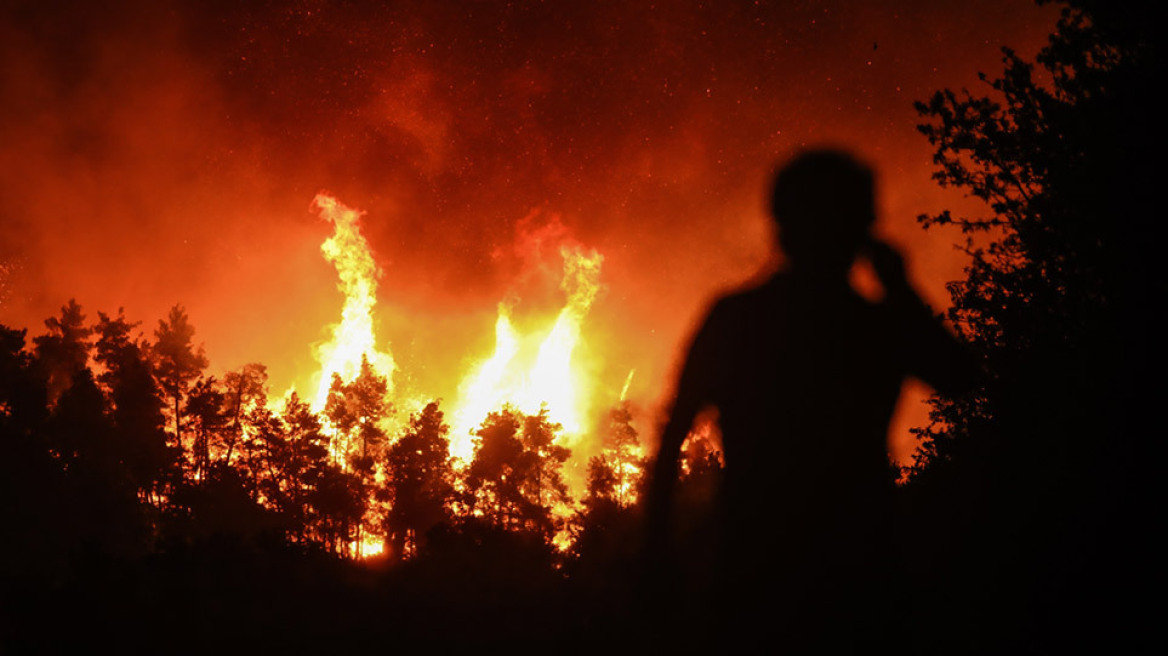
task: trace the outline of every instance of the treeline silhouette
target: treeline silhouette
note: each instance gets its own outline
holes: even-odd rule
[[[570,573],[590,572],[595,579],[614,563],[630,568],[635,555],[636,507],[644,476],[639,439],[626,403],[613,408],[599,438],[601,452],[589,459],[586,495],[575,504],[562,471],[571,451],[556,442],[562,428],[543,411],[527,415],[507,405],[486,416],[476,431],[474,456],[465,467],[456,467],[449,450],[449,429],[438,400],[411,415],[397,434],[386,434],[393,408],[385,379],[364,360],[357,376],[348,383],[336,375],[320,415],[294,393],[279,403],[269,404],[266,368],[252,363],[218,377],[207,374],[208,358],[193,344],[194,328],[181,306],[175,306],[148,338],[120,312],[88,323],[80,305],[71,301],[45,323],[47,332],[26,342],[26,331],[0,327],[0,482],[0,523],[7,537],[0,544],[5,636],[27,646],[93,638],[87,631],[109,632],[120,641],[147,647],[144,636],[243,636],[264,644],[269,640],[317,638],[364,644],[386,622],[402,624],[397,643],[487,644],[524,628],[535,616],[551,622],[543,599]],[[79,634],[42,632],[60,617],[86,629]],[[387,554],[358,564],[365,551],[384,546]],[[393,578],[393,595],[377,597],[385,576]],[[533,607],[520,614],[511,607],[525,602]],[[377,618],[400,603],[393,618]]]
[[[215,379],[179,306],[147,337],[120,313],[90,322],[72,301],[30,343],[26,330],[0,329],[0,646],[35,652],[102,643],[131,651],[292,650],[497,647],[520,652],[618,652],[727,646],[710,597],[719,531],[710,511],[720,490],[721,456],[715,443],[693,438],[683,447],[674,522],[675,567],[647,578],[642,553],[638,436],[626,407],[615,407],[583,498],[569,506],[556,423],[504,407],[483,419],[473,460],[464,470],[453,468],[439,401],[410,416],[398,434],[384,433],[385,383],[367,364],[354,382],[335,381],[322,418],[296,397],[274,410],[267,406],[264,366],[252,364]],[[987,374],[968,394],[932,398],[932,424],[917,431],[922,451],[895,492],[896,577],[885,594],[886,641],[909,653],[1134,653],[1153,649],[1159,610],[1162,432],[1158,425],[1167,359],[1157,311],[1167,295],[1158,252],[1167,244],[1160,192],[1165,133],[1155,87],[1163,77],[1159,27],[1134,4],[1071,2],[1035,64],[1006,50],[1002,77],[987,79],[986,97],[943,90],[918,107],[938,165],[937,180],[988,201],[987,217],[923,216],[924,228],[957,226],[970,259],[965,279],[952,284],[949,319]],[[760,634],[782,652],[785,636],[767,628],[768,596],[756,600]],[[372,539],[386,540],[389,556],[376,567],[354,557]],[[765,511],[756,518],[759,530],[782,533]],[[815,624],[830,632],[849,630],[826,616]],[[799,564],[754,560],[750,566],[788,569]],[[775,462],[774,478],[800,463]]]
[[[950,284],[949,320],[980,357],[989,378],[970,395],[932,399],[932,424],[918,431],[923,450],[904,489],[905,573],[917,598],[909,640],[932,653],[1141,653],[1151,648],[1162,541],[1158,536],[1163,432],[1148,412],[1163,405],[1165,352],[1158,306],[1167,298],[1160,254],[1168,234],[1163,219],[1164,120],[1152,81],[1162,79],[1162,25],[1145,12],[1145,4],[1085,1],[1070,2],[1034,65],[1006,48],[1003,75],[986,81],[988,96],[942,91],[916,106],[926,122],[919,128],[935,148],[936,180],[986,201],[991,211],[984,217],[957,217],[947,212],[919,218],[923,227],[954,226],[967,238],[962,247],[970,258],[965,279]]]

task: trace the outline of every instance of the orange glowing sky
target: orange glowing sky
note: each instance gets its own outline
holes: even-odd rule
[[[398,388],[450,399],[468,363],[490,354],[497,303],[508,294],[524,299],[517,323],[558,310],[557,249],[533,249],[532,235],[552,233],[604,253],[603,292],[592,309],[582,354],[614,399],[634,367],[630,396],[648,418],[658,411],[689,330],[712,295],[755,274],[767,260],[770,235],[763,200],[771,166],[805,145],[842,143],[876,166],[880,176],[881,230],[909,254],[912,275],[935,308],[945,305],[944,282],[961,276],[962,257],[950,247],[958,235],[921,232],[913,217],[922,212],[976,207],[930,182],[931,148],[915,130],[913,103],[941,87],[978,87],[977,71],[997,72],[1003,44],[1029,57],[1045,42],[1058,10],[1021,1],[989,0],[958,3],[911,2],[509,3],[399,2],[383,8],[324,1],[254,8],[248,3],[110,2],[8,2],[0,12],[0,321],[39,335],[43,320],[74,296],[92,317],[122,307],[149,332],[172,304],[184,303],[216,372],[257,360],[269,366],[273,391],[303,383],[316,366],[311,345],[324,339],[341,306],[335,272],[319,252],[331,229],[309,206],[320,189],[365,212],[362,229],[384,274],[379,289],[379,331],[399,366]]]

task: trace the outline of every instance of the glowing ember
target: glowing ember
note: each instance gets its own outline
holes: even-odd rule
[[[360,371],[362,356],[366,357],[375,371],[386,378],[392,390],[392,374],[395,368],[392,355],[377,348],[373,328],[373,310],[376,304],[377,280],[381,274],[360,231],[359,222],[362,212],[347,207],[331,196],[319,193],[312,203],[320,210],[321,218],[330,221],[334,226],[334,234],[322,244],[321,249],[326,259],[335,266],[339,277],[338,289],[345,295],[341,322],[333,326],[332,340],[318,347],[316,356],[321,365],[316,393],[312,398],[312,409],[318,413],[324,409],[333,375],[338,374],[345,381],[352,381]]]
[[[619,398],[620,401],[623,402],[627,400],[627,394],[633,378],[636,371],[635,369],[631,369],[622,388]]]

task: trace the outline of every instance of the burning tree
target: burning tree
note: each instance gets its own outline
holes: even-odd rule
[[[594,500],[606,499],[620,507],[624,507],[634,502],[638,496],[637,491],[644,475],[644,459],[640,454],[640,445],[637,431],[632,425],[632,416],[627,402],[623,401],[610,411],[610,421],[607,433],[604,437],[602,453],[589,459],[589,469],[588,498]]]
[[[637,430],[632,425],[632,416],[627,401],[621,401],[609,414],[610,420],[601,453],[590,458],[588,464],[587,492],[583,500],[583,509],[574,517],[575,531],[572,552],[576,559],[574,566],[577,572],[597,577],[597,571],[632,561],[636,553],[641,527],[640,511],[636,504],[644,478],[645,459],[641,456]]]
[[[335,230],[321,247],[326,260],[335,266],[344,298],[341,320],[331,327],[331,339],[317,348],[320,371],[308,404],[293,393],[281,409],[268,402],[266,367],[253,363],[219,376],[206,374],[207,357],[193,342],[195,330],[183,307],[175,304],[153,332],[153,342],[130,336],[137,325],[101,314],[97,326],[87,326],[79,305],[72,300],[36,342],[36,356],[31,362],[48,394],[47,412],[60,399],[70,400],[64,418],[90,427],[55,430],[52,454],[65,460],[96,452],[88,434],[107,436],[116,447],[118,465],[139,496],[151,500],[155,534],[169,540],[223,531],[248,533],[278,529],[290,543],[319,543],[341,555],[378,553],[386,538],[398,556],[416,553],[430,528],[453,519],[451,530],[499,529],[538,548],[565,545],[572,503],[563,469],[571,454],[565,442],[588,439],[593,387],[572,358],[583,340],[583,323],[600,292],[601,255],[563,238],[550,252],[562,259],[563,306],[538,329],[520,331],[510,317],[519,302],[515,296],[499,306],[495,354],[465,374],[451,418],[477,439],[453,444],[445,413],[433,402],[413,417],[394,443],[389,441],[394,404],[391,355],[377,346],[373,314],[380,271],[360,230],[360,212],[322,194],[313,205]],[[601,460],[613,476],[608,492],[621,507],[631,504],[637,472],[636,436],[627,411],[614,417]],[[96,346],[97,377],[91,375],[87,359]]]
[[[378,454],[387,439],[383,424],[393,413],[393,406],[387,396],[388,387],[387,378],[375,372],[367,358],[363,354],[358,375],[347,383],[334,373],[325,408],[325,415],[336,430],[339,441],[335,448],[338,453],[347,457],[350,465],[356,470],[371,474]],[[353,446],[354,440],[358,446]]]

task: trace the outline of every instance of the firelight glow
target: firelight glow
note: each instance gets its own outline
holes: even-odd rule
[[[10,209],[0,217],[0,324],[35,327],[73,296],[91,312],[125,310],[149,324],[177,302],[185,305],[218,374],[253,361],[267,365],[273,389],[295,388],[318,410],[334,372],[350,379],[365,351],[401,395],[416,391],[441,397],[450,418],[469,372],[533,366],[562,306],[497,308],[526,262],[509,248],[516,222],[534,209],[562,215],[566,229],[603,254],[608,298],[592,307],[572,364],[605,384],[571,382],[614,397],[630,367],[638,371],[627,393],[650,446],[654,435],[643,419],[666,408],[680,351],[709,299],[751,276],[768,259],[770,239],[763,197],[771,167],[808,144],[846,145],[881,172],[883,233],[904,249],[927,299],[938,310],[947,304],[946,282],[962,277],[963,256],[950,248],[950,237],[921,231],[911,217],[943,208],[978,214],[981,202],[932,184],[932,148],[916,131],[912,102],[941,87],[976,87],[978,70],[997,70],[1004,44],[1025,55],[1044,45],[1059,5],[1000,0],[982,3],[810,2],[674,3],[307,3],[184,3],[114,0],[102,3],[5,3],[0,10],[0,191]],[[320,260],[321,223],[303,207],[318,189],[332,190],[316,207],[338,232],[333,245],[361,241],[370,257],[339,267],[346,307],[337,319],[335,273]],[[928,420],[916,394],[917,417],[901,423],[899,457],[909,457],[916,442],[906,429]],[[346,233],[360,215],[337,197],[388,221]],[[391,262],[393,283],[377,278],[375,262]],[[592,404],[599,415],[611,400],[601,395]],[[318,363],[306,345],[322,340]]]
[[[467,464],[474,451],[473,431],[491,413],[508,404],[526,414],[536,414],[546,406],[550,421],[562,425],[561,442],[577,442],[587,433],[596,383],[583,374],[572,358],[582,339],[582,327],[601,289],[600,278],[603,256],[597,251],[566,244],[558,248],[563,264],[560,288],[566,300],[554,319],[537,329],[521,334],[512,321],[514,299],[499,303],[495,331],[495,351],[464,374],[457,399],[451,406],[451,455]],[[334,374],[349,383],[357,376],[364,356],[378,375],[387,378],[389,396],[404,408],[418,403],[394,397],[393,376],[397,367],[387,347],[378,346],[374,328],[377,287],[381,272],[360,229],[361,211],[348,207],[332,196],[320,193],[312,203],[323,218],[334,225],[334,233],[320,246],[325,259],[335,266],[344,300],[341,320],[331,328],[331,340],[317,347],[317,358],[320,366],[312,408],[319,413],[324,409]]]
[[[564,247],[560,251],[565,265],[561,287],[567,298],[550,329],[540,341],[539,334],[519,335],[511,322],[509,305],[500,302],[496,330],[496,348],[494,353],[465,378],[460,388],[460,398],[452,414],[451,452],[458,459],[468,460],[473,452],[472,430],[490,413],[508,402],[525,414],[535,414],[546,404],[551,421],[562,425],[565,435],[578,437],[585,426],[585,417],[590,406],[590,391],[582,375],[573,365],[573,354],[581,338],[581,327],[600,289],[599,277],[603,258],[599,253]],[[536,340],[539,345],[533,352],[529,346]]]

